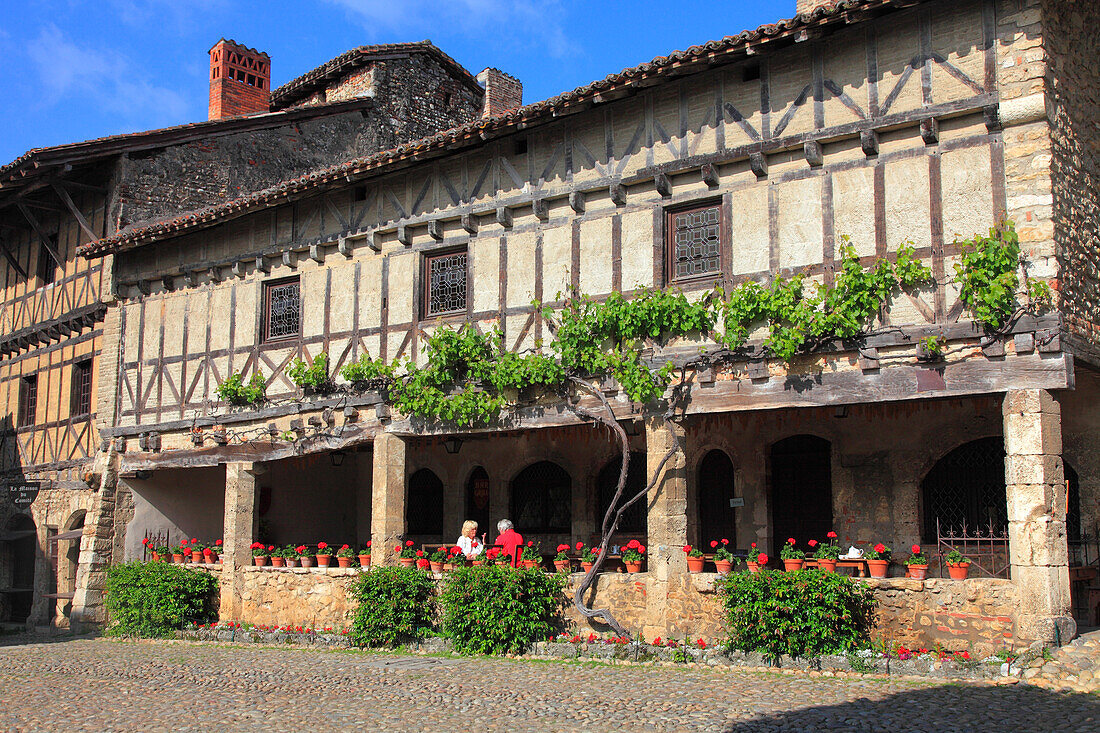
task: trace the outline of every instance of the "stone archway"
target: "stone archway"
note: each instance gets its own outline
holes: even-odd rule
[[[38,553],[37,529],[33,519],[29,516],[20,514],[10,520],[0,543],[0,557],[4,565],[0,569],[0,581],[4,581],[4,598],[0,607],[0,620],[16,623],[24,623],[31,617],[34,595],[36,560]]]
[[[732,505],[735,494],[735,466],[724,450],[714,449],[707,452],[700,462],[698,472],[698,504],[699,525],[698,545],[705,551],[709,550],[709,543],[714,540],[729,539],[731,547],[737,547],[736,530],[736,510]]]
[[[777,556],[782,545],[792,536],[802,547],[810,539],[823,539],[833,526],[831,466],[831,443],[814,435],[797,435],[775,442],[770,448],[771,507],[773,534],[772,552]]]
[[[81,537],[85,525],[86,513],[83,509],[73,513],[63,526],[60,536],[59,545],[56,549],[58,562],[56,572],[58,603],[58,609],[62,617],[68,618],[72,608],[72,596],[76,590]]]

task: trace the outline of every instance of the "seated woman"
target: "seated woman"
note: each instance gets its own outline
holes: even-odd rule
[[[468,520],[463,523],[462,528],[461,535],[456,543],[468,560],[473,560],[483,553],[485,549],[483,540],[484,535],[479,539],[476,535],[478,524],[472,520]]]

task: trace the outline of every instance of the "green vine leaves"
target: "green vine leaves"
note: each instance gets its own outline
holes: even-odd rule
[[[645,404],[662,397],[677,371],[671,363],[654,364],[642,356],[649,344],[663,345],[676,338],[707,338],[731,354],[742,353],[755,329],[764,326],[768,333],[763,345],[767,353],[786,361],[836,339],[851,340],[867,334],[880,312],[897,292],[911,292],[932,282],[932,274],[908,244],[899,248],[892,259],[879,258],[866,267],[845,237],[839,256],[839,267],[831,285],[808,281],[803,275],[777,279],[766,285],[748,280],[729,291],[714,289],[693,300],[680,291],[641,289],[629,299],[616,292],[601,300],[576,292],[568,293],[557,309],[537,302],[553,338],[533,351],[514,353],[507,349],[497,327],[485,333],[469,323],[455,329],[442,324],[427,338],[423,365],[407,359],[389,365],[365,355],[341,368],[340,375],[358,389],[378,389],[399,413],[428,420],[440,420],[465,427],[490,423],[524,394],[567,396],[570,378],[614,379],[632,401]],[[1011,223],[965,244],[955,269],[962,300],[977,320],[993,331],[1003,327],[1017,309],[1018,271],[1022,265],[1018,238]],[[288,375],[297,385],[321,390],[331,383],[327,354],[321,353],[309,364],[299,361],[288,368]],[[1049,301],[1049,290],[1044,282],[1027,282],[1028,309]]]

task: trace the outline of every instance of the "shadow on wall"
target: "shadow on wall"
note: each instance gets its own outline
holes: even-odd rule
[[[734,723],[723,729],[727,733],[745,733],[766,730],[802,731],[849,730],[938,731],[942,730],[965,731],[1009,730],[1013,731],[1094,730],[1100,717],[1100,700],[1093,695],[1056,693],[1029,686],[985,686],[941,683],[937,686],[902,692],[877,700],[864,698],[835,705],[821,705],[778,713],[768,713]],[[773,707],[777,702],[764,696],[754,707]],[[900,686],[913,683],[897,682]]]

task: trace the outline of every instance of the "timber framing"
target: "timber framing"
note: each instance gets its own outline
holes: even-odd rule
[[[96,303],[72,311],[59,318],[22,329],[13,333],[0,337],[0,355],[8,356],[27,348],[31,348],[74,335],[103,321],[107,310],[106,304]]]

